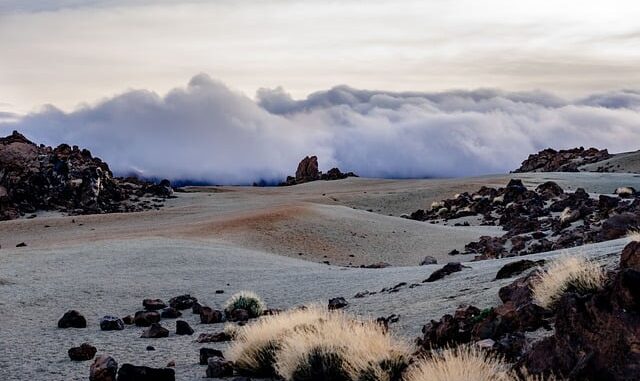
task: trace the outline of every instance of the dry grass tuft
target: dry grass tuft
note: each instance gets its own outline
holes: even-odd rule
[[[391,381],[400,380],[402,371],[406,368],[408,352],[408,347],[387,333],[384,329],[374,322],[361,322],[342,312],[335,312],[330,314],[329,318],[308,329],[298,330],[284,339],[281,349],[276,356],[277,371],[286,381],[307,381],[324,380],[347,381]]]
[[[561,213],[559,217],[560,218],[560,222],[563,224],[569,220],[572,216],[572,210],[568,207],[566,207]]]
[[[243,309],[247,311],[251,317],[255,318],[261,316],[265,309],[266,309],[266,305],[258,295],[253,292],[249,291],[241,291],[231,296],[226,302],[224,306],[226,312],[230,313],[234,310],[239,309]]]
[[[328,311],[319,307],[313,306],[306,309],[301,309],[286,311],[276,315],[266,316],[251,324],[239,328],[236,334],[236,340],[229,350],[228,355],[231,360],[235,362],[236,368],[241,374],[258,377],[273,377],[277,375],[275,369],[275,353],[280,349],[282,340],[295,331],[316,324],[320,321],[328,318]]]
[[[631,230],[627,232],[627,239],[628,237],[631,241],[640,242],[640,230]]]
[[[522,376],[511,370],[511,365],[503,361],[503,359],[472,345],[462,345],[455,348],[446,349],[430,358],[424,358],[413,365],[407,372],[403,380],[408,381],[545,381],[543,376],[530,375],[524,368],[521,372]],[[546,381],[556,381],[556,377],[550,377]]]
[[[409,369],[404,379],[406,381],[510,381],[514,380],[513,376],[510,371],[510,367],[499,358],[491,355],[474,346],[463,345],[456,348],[447,349],[436,355],[430,358],[419,361]]]
[[[583,292],[591,291],[601,287],[604,281],[604,272],[600,265],[581,256],[563,256],[553,261],[541,274],[534,284],[532,289],[534,299],[538,305],[547,308],[551,307],[562,295],[566,291],[571,287]]]

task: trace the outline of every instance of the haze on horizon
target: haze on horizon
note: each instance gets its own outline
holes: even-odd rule
[[[138,173],[143,176],[201,180],[221,184],[245,184],[261,180],[276,181],[291,173],[303,155],[318,154],[323,171],[335,166],[364,176],[401,178],[469,176],[513,170],[529,154],[547,147],[595,146],[617,152],[640,149],[640,26],[640,2],[561,1],[511,2],[500,0],[481,1],[360,1],[278,0],[274,1],[76,0],[5,0],[0,3],[0,133],[5,134],[16,128],[38,143],[53,145],[65,142],[85,147],[106,160],[118,174]]]

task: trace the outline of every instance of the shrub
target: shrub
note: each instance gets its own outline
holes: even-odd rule
[[[631,230],[627,232],[627,238],[628,238],[632,241],[640,242],[640,230]]]
[[[230,297],[225,304],[225,311],[228,315],[235,310],[240,309],[246,310],[249,314],[249,316],[253,318],[261,316],[266,308],[265,304],[258,295],[252,292],[248,291],[242,291],[235,294]]]
[[[357,381],[393,381],[398,380],[407,363],[407,346],[387,333],[375,322],[361,322],[342,312],[334,312],[328,315],[328,319],[320,321],[313,329],[296,331],[284,339],[280,350],[276,355],[276,370],[286,381],[315,381],[334,380]]]
[[[286,311],[276,315],[266,316],[251,324],[238,328],[235,341],[229,350],[229,357],[235,364],[236,368],[240,374],[257,377],[275,377],[275,354],[280,348],[282,339],[296,330],[305,329],[314,325],[319,321],[327,318],[328,312],[318,307],[313,306],[305,309]]]
[[[550,308],[568,289],[573,288],[578,291],[583,292],[589,292],[601,287],[604,281],[604,273],[601,267],[597,263],[588,260],[581,256],[565,256],[555,260],[548,266],[546,270],[542,271],[532,288],[533,296],[537,304],[546,308]]]

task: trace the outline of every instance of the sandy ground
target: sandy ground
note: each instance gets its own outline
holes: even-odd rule
[[[640,173],[640,151],[634,151],[632,152],[628,152],[616,154],[610,159],[591,164],[585,165],[580,167],[580,171],[595,171],[599,168],[606,168],[609,172],[624,173]]]
[[[0,223],[0,380],[86,380],[89,362],[75,363],[68,360],[66,349],[86,341],[120,361],[159,367],[175,359],[178,380],[201,380],[205,368],[197,365],[199,347],[192,337],[171,336],[166,339],[140,339],[141,328],[130,327],[120,332],[100,332],[97,320],[105,314],[126,315],[141,309],[142,298],[155,297],[166,299],[186,292],[217,308],[232,293],[246,288],[260,293],[270,306],[280,308],[341,296],[348,298],[352,312],[372,317],[400,314],[402,318],[393,330],[409,340],[414,339],[427,321],[452,311],[460,303],[471,302],[481,308],[498,304],[497,289],[510,281],[493,282],[496,271],[509,259],[469,263],[470,268],[444,280],[392,293],[382,293],[360,299],[352,298],[359,291],[379,291],[402,282],[419,283],[440,266],[413,266],[425,255],[435,255],[443,262],[450,259],[446,252],[491,231],[483,229],[442,226],[412,221],[396,217],[463,190],[474,190],[482,184],[505,185],[509,176],[488,176],[474,179],[405,181],[361,179],[306,184],[287,188],[252,188],[234,187],[195,189],[169,201],[163,210],[128,214],[72,217],[50,216]],[[552,174],[518,174],[530,186],[552,178],[566,188],[584,187],[591,193],[610,193],[618,186],[639,186],[640,177],[624,174]],[[625,243],[625,239],[587,246],[574,251],[614,260]],[[76,308],[88,318],[88,329],[56,329],[56,322],[66,310]],[[220,331],[221,325],[198,325],[196,317],[187,312],[184,317],[198,333]],[[395,266],[381,270],[336,266],[332,264],[368,264],[383,260]],[[166,319],[163,324],[173,331],[175,322]],[[28,247],[14,248],[18,242],[26,242]],[[156,351],[145,351],[147,344],[156,347]],[[559,253],[545,253],[534,257],[554,256]],[[215,295],[217,289],[225,289],[225,295]],[[318,263],[327,260],[333,265]]]

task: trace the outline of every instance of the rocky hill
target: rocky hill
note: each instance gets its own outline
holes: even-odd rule
[[[85,149],[62,144],[55,148],[35,144],[16,131],[10,135],[0,139],[0,220],[9,220],[32,214],[41,210],[51,210],[74,214],[106,213],[139,211],[161,206],[162,199],[171,196],[173,191],[168,180],[164,180],[158,185],[132,178],[120,178],[114,177],[108,165]]]
[[[523,172],[578,172],[581,166],[596,163],[610,158],[614,155],[609,154],[606,149],[600,150],[596,148],[585,149],[584,147],[558,151],[548,148],[535,154],[531,154],[526,160],[522,162],[521,167],[515,170],[516,173]]]

